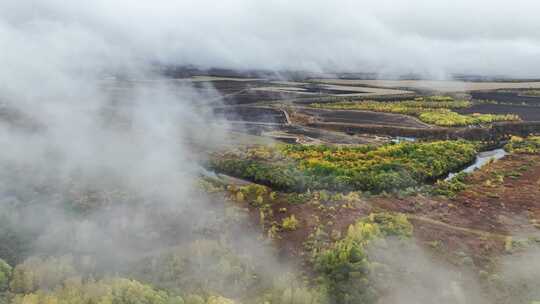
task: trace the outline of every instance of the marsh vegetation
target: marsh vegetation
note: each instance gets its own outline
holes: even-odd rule
[[[454,98],[446,96],[431,96],[429,97],[420,97],[413,100],[405,101],[386,102],[368,101],[348,102],[326,103],[322,104],[318,103],[311,104],[311,107],[329,109],[352,110],[363,110],[411,115],[417,117],[423,122],[439,126],[450,127],[478,125],[484,125],[500,121],[520,121],[519,116],[512,114],[483,114],[475,113],[467,115],[458,114],[452,110],[471,108],[472,102],[465,100],[455,100]]]

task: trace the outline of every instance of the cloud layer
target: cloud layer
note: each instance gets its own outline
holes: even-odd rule
[[[122,58],[114,57],[111,49],[144,61],[159,61],[171,64],[191,64],[216,67],[282,69],[297,69],[315,71],[360,71],[386,73],[420,73],[437,76],[453,73],[493,74],[527,77],[540,76],[540,21],[537,17],[540,3],[534,0],[518,0],[511,3],[502,0],[412,1],[375,0],[359,1],[348,0],[326,1],[290,1],[212,0],[189,1],[156,0],[152,1],[98,0],[89,2],[52,0],[28,1],[5,0],[0,5],[0,29],[4,33],[3,49],[18,49],[8,46],[14,41],[29,38],[30,48],[35,40],[55,39],[50,46],[64,51],[67,46],[78,45],[80,48],[70,49],[69,59],[85,61],[97,55],[106,56],[111,64],[118,64]],[[6,27],[11,32],[6,41]]]

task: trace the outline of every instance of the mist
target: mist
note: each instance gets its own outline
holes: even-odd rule
[[[20,50],[16,53],[24,58],[38,55],[42,59],[47,58],[47,52],[35,45],[37,41],[48,41],[56,51],[64,52],[65,57],[86,58],[77,64],[95,68],[95,59],[100,60],[100,66],[120,65],[126,58],[170,64],[189,64],[206,67],[323,71],[327,72],[358,71],[377,73],[381,75],[398,75],[402,73],[416,73],[429,77],[444,77],[454,73],[466,73],[520,77],[537,77],[540,66],[540,35],[537,30],[540,26],[536,13],[540,8],[540,4],[533,0],[519,0],[510,5],[505,1],[479,1],[427,2],[418,0],[405,2],[387,1],[285,1],[257,2],[244,0],[210,1],[170,1],[134,2],[121,0],[66,3],[58,0],[24,1],[7,0],[0,4],[3,38],[4,50]],[[12,45],[17,40],[23,45]],[[33,52],[24,54],[19,51]]]
[[[115,21],[125,10],[128,20],[130,3],[65,4],[59,1],[18,3],[9,1],[0,3],[0,84],[0,204],[0,234],[5,242],[0,250],[3,259],[12,265],[38,272],[48,279],[37,279],[38,285],[23,291],[51,290],[73,276],[85,278],[121,275],[151,283],[158,288],[178,288],[179,280],[185,280],[182,292],[208,290],[232,297],[241,297],[254,284],[265,278],[264,283],[292,269],[280,261],[266,242],[259,241],[260,234],[245,230],[249,223],[238,208],[227,206],[222,197],[218,199],[205,194],[198,184],[205,172],[201,165],[207,153],[228,141],[228,123],[214,115],[211,106],[216,106],[219,95],[210,85],[201,91],[184,82],[175,82],[160,75],[154,64],[161,58],[166,36],[161,36],[160,13],[147,20],[146,7],[140,7],[131,20],[133,27]],[[251,285],[230,284],[231,271]],[[182,266],[166,264],[171,259],[184,260]],[[147,31],[139,32],[144,23],[153,24]],[[167,277],[166,271],[179,273]]]
[[[442,303],[479,304],[491,302],[488,294],[484,293],[479,282],[472,271],[465,271],[451,264],[440,260],[436,260],[424,249],[413,242],[406,243],[395,239],[388,239],[383,246],[374,246],[369,254],[377,261],[389,269],[391,275],[385,274],[371,278],[377,283],[378,287],[386,291],[380,299],[380,303]]]

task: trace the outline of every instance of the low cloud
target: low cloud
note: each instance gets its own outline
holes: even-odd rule
[[[536,13],[540,8],[540,4],[535,0],[501,1],[477,1],[429,2],[417,0],[401,2],[387,0],[379,1],[269,1],[225,0],[218,3],[209,0],[195,1],[168,1],[136,2],[121,0],[108,1],[102,0],[85,3],[54,0],[20,2],[9,0],[0,4],[0,20],[19,31],[35,34],[30,43],[54,33],[57,38],[82,64],[104,49],[99,47],[106,44],[105,53],[112,55],[111,48],[121,51],[125,57],[134,57],[144,61],[153,60],[168,64],[191,64],[209,67],[287,69],[318,71],[360,71],[392,74],[413,72],[436,77],[443,77],[451,73],[467,73],[524,77],[539,76],[540,35],[537,29],[540,25]],[[111,56],[108,64],[120,63],[123,56]],[[2,49],[18,49],[8,45]],[[32,56],[40,56],[37,49]],[[64,47],[55,45],[60,51]]]

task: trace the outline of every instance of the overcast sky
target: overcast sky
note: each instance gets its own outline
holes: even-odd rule
[[[7,56],[50,56],[64,66],[63,60],[79,61],[80,68],[96,68],[95,62],[114,64],[124,60],[157,61],[174,64],[192,64],[210,67],[284,69],[319,71],[354,71],[388,73],[419,73],[440,78],[450,73],[467,73],[529,77],[540,76],[540,0],[432,0],[363,0],[270,0],[128,0],[1,0],[0,5],[0,62],[14,62]]]

